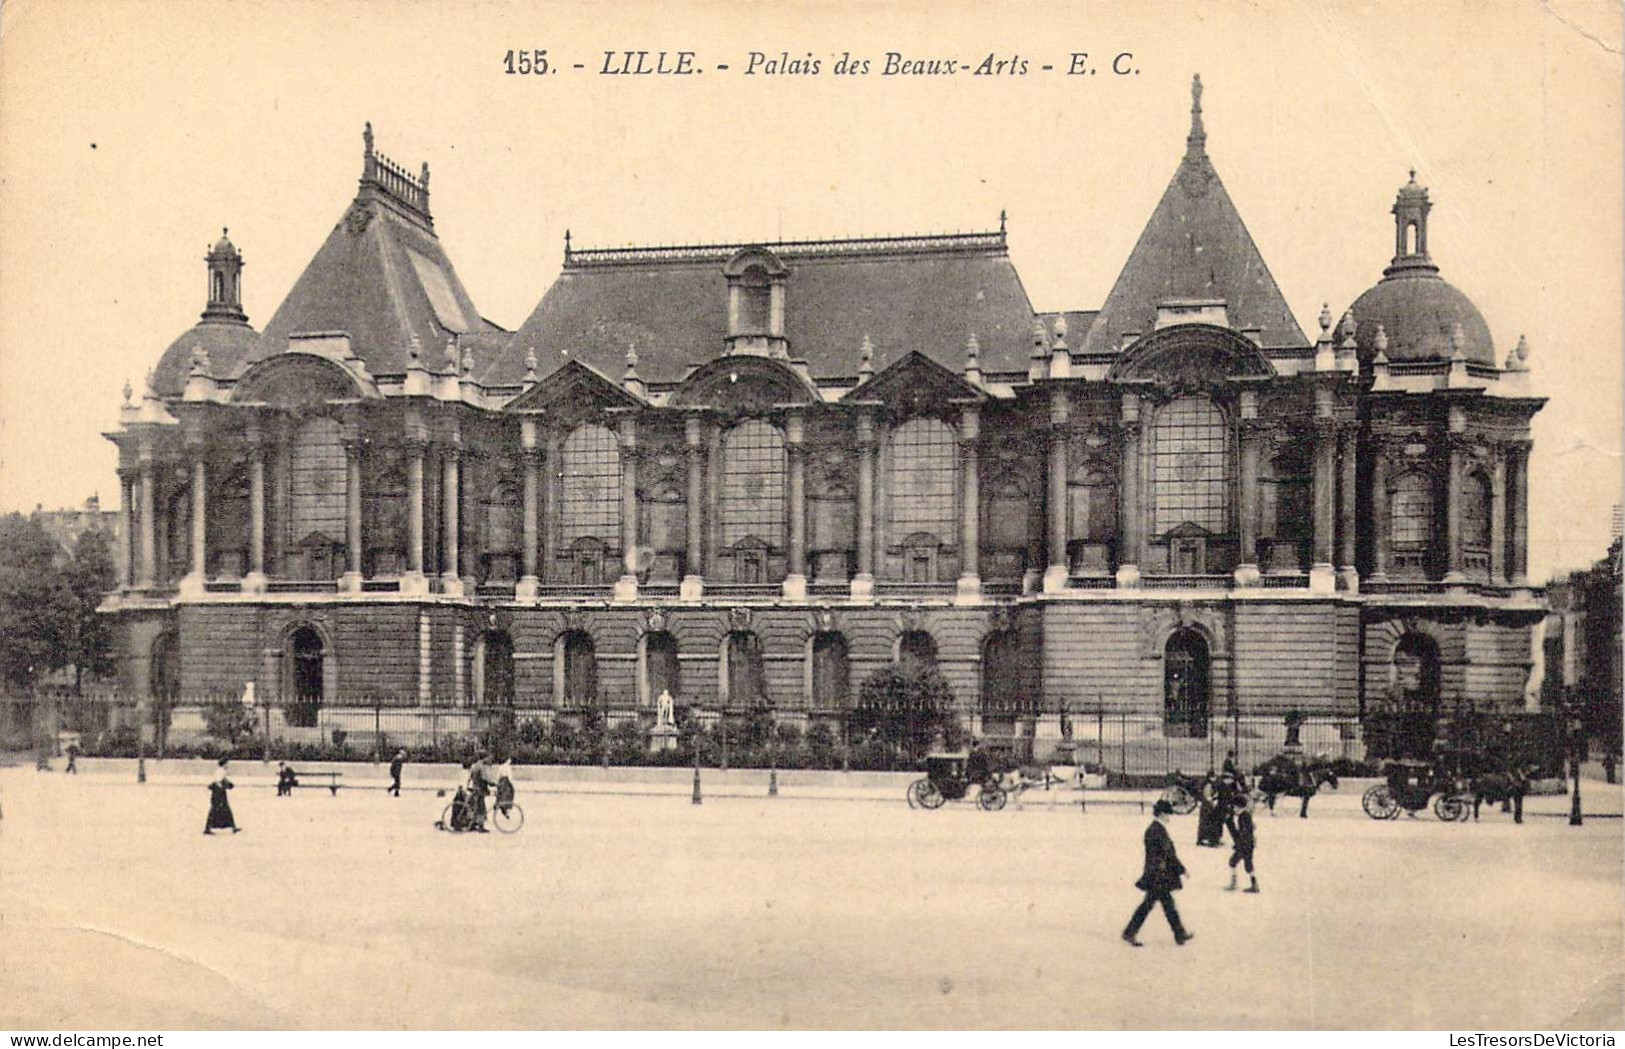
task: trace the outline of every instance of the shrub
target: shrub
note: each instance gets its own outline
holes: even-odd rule
[[[235,741],[245,735],[252,735],[254,728],[253,711],[235,702],[209,703],[202,708],[206,735],[216,740]]]

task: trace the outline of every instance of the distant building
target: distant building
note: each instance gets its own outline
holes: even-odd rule
[[[1393,702],[1428,711],[1521,707],[1543,602],[1526,580],[1529,423],[1544,401],[1531,393],[1525,343],[1499,354],[1480,312],[1433,262],[1428,192],[1411,177],[1392,206],[1396,250],[1379,281],[1310,339],[1302,332],[1209,158],[1197,82],[1184,157],[1099,309],[1035,312],[1008,255],[1005,230],[965,235],[584,250],[566,240],[562,271],[517,333],[483,319],[435,234],[426,164],[415,176],[376,153],[367,127],[360,189],[263,331],[255,332],[240,307],[241,254],[225,235],[206,255],[210,297],[200,322],[172,343],[115,433],[132,543],[121,588],[105,607],[118,620],[127,688],[168,692],[240,692],[244,681],[302,718],[385,695],[425,711],[509,703],[543,720],[601,707],[615,720],[651,717],[661,691],[710,711],[766,706],[782,721],[837,719],[869,672],[893,663],[938,667],[971,728],[990,735],[1058,736],[1061,711],[1106,706],[1160,715],[1166,736],[1202,738],[1227,710],[1342,713]],[[1339,230],[1322,230],[1322,251],[1340,253]]]
[[[124,515],[120,510],[102,510],[98,496],[92,495],[81,507],[47,511],[37,505],[33,515],[66,555],[72,553],[81,535],[88,531],[96,530],[106,533],[115,549],[122,543]]]
[[[1590,568],[1574,572],[1549,584],[1548,592],[1551,610],[1545,629],[1546,676],[1542,688],[1542,704],[1559,710],[1566,696],[1579,701],[1586,737],[1617,748],[1620,744],[1621,713],[1625,700],[1622,684],[1625,637],[1622,633],[1622,605],[1625,599],[1621,568],[1622,540],[1616,536],[1607,554]]]

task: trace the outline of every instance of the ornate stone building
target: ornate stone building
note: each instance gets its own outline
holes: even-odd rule
[[[414,176],[376,152],[368,126],[360,191],[260,333],[238,305],[243,258],[224,235],[208,254],[209,300],[201,321],[171,344],[115,434],[124,486],[126,577],[105,608],[119,623],[126,687],[141,693],[239,692],[247,680],[296,720],[376,699],[428,711],[508,703],[542,717],[590,706],[649,715],[662,689],[708,710],[768,703],[781,719],[821,719],[846,708],[865,674],[894,661],[932,662],[949,680],[968,724],[989,734],[1051,734],[1064,710],[1115,708],[1163,714],[1168,735],[1206,735],[1209,721],[1233,710],[1357,713],[1398,696],[1431,704],[1522,705],[1540,601],[1525,581],[1529,420],[1544,402],[1530,393],[1523,340],[1500,360],[1481,314],[1431,261],[1428,193],[1411,178],[1394,204],[1395,252],[1380,281],[1310,339],[1301,331],[1206,154],[1197,83],[1184,158],[1100,309],[1036,314],[1007,255],[1005,230],[967,235],[596,250],[565,247],[563,270],[517,333],[483,319],[435,235],[427,164]]]

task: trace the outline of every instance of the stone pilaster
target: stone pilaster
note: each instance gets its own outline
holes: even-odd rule
[[[263,435],[259,427],[251,424],[248,431],[248,464],[250,503],[249,566],[240,588],[245,593],[263,593],[268,586],[265,570],[266,524],[265,446]]]
[[[443,561],[441,577],[443,592],[450,596],[462,596],[464,591],[462,579],[459,573],[460,497],[461,444],[459,435],[452,434],[442,449],[442,486],[441,497],[443,540]]]
[[[872,411],[863,407],[858,413],[856,437],[857,451],[857,544],[856,571],[851,586],[851,594],[854,599],[872,598],[874,582],[874,518],[875,432]]]
[[[1339,489],[1339,519],[1338,578],[1344,590],[1355,593],[1358,589],[1358,573],[1355,566],[1356,550],[1356,501],[1358,432],[1357,425],[1349,420],[1339,429],[1338,444],[1340,470]]]
[[[686,573],[680,585],[680,599],[690,601],[699,600],[703,594],[704,571],[703,554],[704,500],[705,496],[704,477],[705,451],[704,447],[703,420],[697,415],[689,415],[685,420],[685,437],[687,457],[686,544]]]
[[[150,589],[155,585],[157,562],[156,514],[156,471],[150,442],[144,440],[139,450],[140,526],[140,562],[136,585],[140,589]]]
[[[1121,433],[1121,507],[1120,522],[1121,548],[1116,576],[1117,586],[1127,588],[1138,587],[1140,579],[1139,562],[1142,556],[1143,513],[1141,507],[1141,434],[1142,422],[1139,397],[1133,394],[1124,394],[1121,403],[1119,424]]]
[[[521,423],[521,439],[523,463],[522,550],[522,575],[516,587],[516,598],[520,600],[535,600],[539,591],[538,564],[539,530],[539,500],[541,473],[544,464],[543,453],[538,444],[536,422],[532,419],[523,419]]]
[[[964,602],[973,602],[979,599],[981,591],[979,569],[979,414],[976,408],[967,407],[962,410],[959,435],[962,473],[961,492],[961,526],[960,530],[961,570],[957,585],[957,600]]]
[[[638,591],[638,523],[637,486],[638,478],[637,427],[636,420],[629,416],[621,420],[618,429],[621,460],[621,543],[623,563],[623,573],[614,586],[614,600],[623,602],[636,600]]]
[[[1068,402],[1065,388],[1053,390],[1051,395],[1048,461],[1047,566],[1042,587],[1047,594],[1066,590],[1069,576],[1067,552],[1068,525],[1067,518],[1068,444]]]
[[[803,600],[806,596],[806,516],[804,424],[800,413],[791,412],[786,419],[786,446],[788,477],[788,558],[787,575],[783,584],[783,594],[789,600]]]
[[[346,469],[346,543],[347,569],[340,581],[341,592],[358,593],[362,591],[363,571],[362,501],[362,460],[365,448],[359,435],[351,434],[344,442]]]

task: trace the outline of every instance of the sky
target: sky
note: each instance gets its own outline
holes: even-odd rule
[[[243,296],[251,323],[262,328],[354,195],[364,121],[372,121],[380,150],[412,170],[429,161],[435,225],[475,303],[499,325],[517,328],[559,272],[566,228],[580,247],[858,236],[993,229],[1008,211],[1010,254],[1038,310],[1098,308],[1184,152],[1191,73],[1202,74],[1209,154],[1300,324],[1312,337],[1323,302],[1337,315],[1379,277],[1393,250],[1391,203],[1411,167],[1433,196],[1428,243],[1435,263],[1484,312],[1501,358],[1525,334],[1536,392],[1551,398],[1533,425],[1530,576],[1587,565],[1607,548],[1611,506],[1621,500],[1622,238],[1621,23],[1615,2],[1233,2],[1106,4],[809,3],[801,5],[185,0],[8,0],[0,10],[0,510],[118,502],[112,430],[126,379],[138,389],[166,346],[194,323],[205,302],[204,252],[225,226],[244,255]],[[906,60],[1027,61],[1027,75],[882,76],[888,51]],[[605,51],[692,51],[693,76],[604,76]],[[768,60],[818,60],[819,74],[745,72],[753,50]],[[553,73],[507,74],[507,52],[545,50]],[[835,75],[842,53],[872,62],[869,75]],[[1087,52],[1095,75],[1066,76],[1074,52]]]

